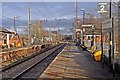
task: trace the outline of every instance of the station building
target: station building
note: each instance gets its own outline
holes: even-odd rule
[[[2,49],[14,47],[18,47],[18,43],[20,43],[20,39],[19,39],[18,35],[15,35],[15,32],[12,32],[8,30],[3,27],[0,27],[0,36],[1,34],[0,41],[0,46]]]

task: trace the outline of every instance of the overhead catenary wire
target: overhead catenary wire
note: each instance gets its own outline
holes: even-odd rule
[[[34,10],[34,12],[32,11],[33,14],[35,12],[40,13],[36,15],[39,16],[41,15],[43,18],[47,18],[46,14],[41,11],[43,10],[38,9],[36,10],[37,7],[33,6]]]
[[[41,5],[43,5],[43,6],[48,13],[50,14],[49,17],[52,15],[53,17],[54,15],[53,14],[44,3],[44,2],[41,1]]]
[[[18,11],[18,12],[23,14],[27,16],[26,14],[28,14],[28,11],[27,13],[28,10],[25,10],[11,3],[9,4],[5,4],[8,6],[17,11]],[[38,12],[43,16],[46,17],[46,15],[45,15],[41,12],[42,11],[37,9],[39,11],[34,12],[32,12],[36,10],[36,9],[37,8],[33,8],[31,9],[35,9],[34,10],[31,10],[31,16],[39,18],[37,17],[41,15],[39,15],[35,12]],[[31,8],[31,6],[29,7]],[[34,7],[34,6],[33,5],[33,7]]]
[[[26,14],[28,14],[28,11],[20,8],[20,7],[17,6],[11,3],[9,4],[5,4],[8,6],[20,13],[25,14],[27,16]],[[37,15],[33,13],[33,12],[31,12],[33,17],[41,16],[39,15],[35,16]],[[13,19],[6,16],[4,16],[5,18],[9,19]],[[19,21],[19,22],[27,24],[27,22]],[[36,10],[36,8],[33,9]],[[38,11],[39,13],[41,12],[39,11]],[[42,14],[43,14],[43,13],[42,12]],[[45,16],[45,15],[44,14],[44,16]],[[3,16],[2,16],[2,17],[3,17]]]
[[[13,19],[15,18],[10,18],[6,16],[3,16],[0,15],[3,19],[3,17],[5,18],[14,20]],[[20,23],[28,24],[26,22],[22,21],[19,20]]]
[[[20,13],[21,13],[27,16],[28,12],[27,13],[27,9],[25,10],[13,4],[7,4],[8,6],[14,9]],[[32,16],[36,17],[35,13],[34,15],[33,13]]]
[[[34,15],[34,17],[37,17],[41,15],[41,16],[43,16],[43,18],[46,18],[47,19],[48,17],[47,17],[48,15],[46,17],[46,14],[45,13],[43,13],[43,11],[39,9],[34,8],[34,6],[32,8],[33,10],[31,12],[32,17]],[[27,10],[23,9],[18,6],[14,5],[13,3],[10,3],[10,4],[5,4],[12,8],[12,9],[14,9],[20,13],[25,14],[27,16],[26,14],[28,14]],[[45,9],[47,11],[47,13],[50,13],[50,15],[49,16],[53,15],[50,10],[48,9],[48,7],[46,7],[46,5],[44,3],[42,5]],[[26,22],[23,22],[23,21],[18,21],[22,23],[28,24]],[[13,19],[5,16],[6,18]],[[34,11],[36,11],[35,13]],[[36,12],[38,12],[37,14]],[[40,15],[38,13],[40,13]],[[41,6],[41,5],[40,5]],[[36,10],[37,10],[37,11]],[[39,19],[40,20],[40,19]]]

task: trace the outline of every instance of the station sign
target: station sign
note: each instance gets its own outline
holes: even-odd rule
[[[94,26],[90,24],[88,25],[82,25],[82,27],[90,27]]]
[[[98,5],[98,13],[104,13],[108,12],[108,6],[107,2],[99,2]]]
[[[105,21],[102,23],[102,29],[105,29],[112,28],[112,19],[109,19]]]
[[[81,32],[81,29],[75,29],[76,32]]]

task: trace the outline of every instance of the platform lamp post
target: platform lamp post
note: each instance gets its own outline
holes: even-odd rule
[[[20,37],[17,32],[16,23],[16,19],[21,16],[14,16],[14,27],[15,35],[17,35],[20,42],[22,44]]]
[[[39,27],[39,39],[40,45],[42,43],[41,40],[41,29],[42,25],[41,27],[42,22],[39,18],[39,25],[38,23]]]
[[[84,45],[84,36],[85,28],[83,28],[83,47]]]
[[[85,23],[85,9],[81,9],[81,10],[83,14],[83,26]],[[83,32],[83,35],[82,42],[84,46],[84,31],[83,30],[86,30],[84,29],[81,31]]]
[[[85,9],[81,9],[81,10],[83,13],[83,26],[85,23]]]
[[[94,46],[94,31],[95,27],[96,26],[92,25],[92,40],[91,47]]]
[[[15,37],[17,35],[16,22],[17,15],[16,17],[15,15],[13,20],[14,20],[13,26],[14,24]],[[9,34],[7,34],[7,42],[8,48],[10,48],[9,39],[9,37],[10,39]],[[18,37],[19,37],[19,36],[18,35]]]
[[[15,37],[17,34],[16,23],[16,19],[19,17],[15,16],[14,17],[14,25]],[[8,47],[9,48],[10,48],[9,44]],[[19,37],[19,36],[18,35],[18,37]],[[16,45],[16,44],[15,43],[15,45]]]
[[[78,36],[79,32],[76,31],[76,39],[78,43],[79,41],[79,34]],[[80,22],[81,21],[77,20],[77,26],[79,26]]]
[[[34,32],[33,39],[33,44],[36,44],[37,40],[36,42],[36,36],[37,38],[36,33],[36,26],[38,25],[34,24],[33,23],[34,28]]]
[[[19,17],[15,16],[14,17],[14,30],[16,33],[17,35],[16,23],[16,19]]]

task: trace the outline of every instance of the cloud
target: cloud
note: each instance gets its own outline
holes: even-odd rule
[[[17,29],[17,33],[19,34],[23,34],[27,33],[27,26],[18,26],[16,27]],[[14,32],[14,26],[9,27],[11,28],[7,28],[9,31]]]
[[[65,15],[63,16],[55,18],[57,19],[70,19],[74,18],[74,15]]]
[[[56,17],[48,18],[49,21],[52,21],[56,19],[58,20],[61,19],[66,19],[67,20],[72,19],[76,16],[72,15],[63,15],[65,16]],[[82,18],[81,14],[80,16],[77,17]]]
[[[51,28],[48,27],[44,28],[44,29],[48,31],[50,30],[51,31],[58,31],[58,30],[62,31],[66,28],[64,27],[49,27]]]

